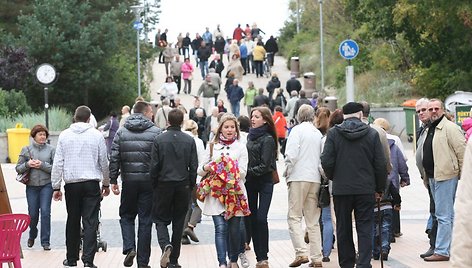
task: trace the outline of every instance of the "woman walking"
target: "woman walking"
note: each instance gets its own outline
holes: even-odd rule
[[[251,112],[251,127],[249,131],[247,146],[249,157],[246,187],[247,188],[249,205],[251,211],[250,220],[250,226],[253,243],[257,261],[256,268],[268,268],[269,232],[267,218],[269,208],[271,203],[273,191],[273,173],[276,169],[277,145],[277,136],[273,119],[269,108],[265,107],[255,107]]]
[[[34,245],[38,232],[37,226],[40,215],[41,217],[41,232],[40,241],[44,250],[50,250],[51,210],[51,203],[53,192],[51,184],[51,172],[55,150],[52,146],[46,143],[49,133],[47,128],[42,125],[35,125],[32,129],[30,135],[33,139],[30,145],[23,147],[20,153],[18,162],[16,166],[17,173],[22,174],[28,171],[30,180],[26,186],[26,196],[28,207],[28,213],[31,219],[30,224],[29,238],[26,245],[30,248]]]
[[[263,45],[262,41],[258,41],[253,51],[253,59],[255,64],[256,70],[256,77],[262,77],[263,75],[263,62],[265,57],[266,51],[263,46]]]
[[[185,58],[184,63],[181,68],[182,73],[182,77],[184,80],[184,93],[187,94],[191,94],[191,90],[192,80],[193,79],[192,74],[194,70],[194,68],[192,64],[191,63],[189,58]]]
[[[159,91],[161,95],[161,101],[165,99],[169,99],[170,107],[175,107],[175,101],[174,103],[175,98],[178,93],[178,89],[177,85],[174,81],[172,76],[167,76],[165,82],[161,87]]]
[[[212,216],[215,228],[215,244],[217,252],[217,256],[220,268],[227,268],[227,252],[230,260],[230,267],[234,268],[238,267],[237,261],[240,250],[241,238],[240,222],[242,217],[250,214],[249,208],[247,202],[246,191],[244,183],[246,175],[248,159],[248,153],[246,147],[239,140],[240,133],[236,117],[230,114],[226,114],[221,117],[219,126],[213,142],[207,148],[207,164],[199,167],[198,174],[202,176],[208,175],[200,184],[198,190],[199,194],[205,197],[203,208],[203,214]]]

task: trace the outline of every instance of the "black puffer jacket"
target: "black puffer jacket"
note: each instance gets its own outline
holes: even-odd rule
[[[150,168],[151,153],[153,141],[162,131],[154,125],[152,121],[144,116],[143,114],[138,113],[129,116],[125,124],[117,132],[113,141],[111,149],[110,166],[109,164],[111,184],[117,184],[117,178],[121,171],[121,177],[123,181],[151,181],[149,172]]]
[[[248,157],[249,158],[248,165],[248,169],[246,178],[247,182],[256,181],[272,182],[272,171],[276,169],[276,144],[273,137],[268,133],[267,133],[259,137],[254,140],[248,139],[247,143]]]
[[[333,195],[349,195],[372,194],[376,192],[384,192],[387,178],[387,163],[378,132],[361,121],[356,118],[348,118],[341,124],[335,126],[328,131],[326,140],[321,158],[321,163],[327,177],[333,181]]]
[[[268,83],[266,87],[267,91],[272,94],[277,87],[278,89],[281,85],[280,80],[278,78],[273,76],[269,82]]]

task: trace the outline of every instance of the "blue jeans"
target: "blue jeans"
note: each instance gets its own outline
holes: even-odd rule
[[[323,228],[322,238],[322,251],[323,257],[329,257],[331,253],[333,244],[333,236],[334,230],[332,222],[331,212],[331,208],[332,207],[329,206],[322,208],[322,212],[321,216]]]
[[[269,232],[267,219],[272,197],[274,184],[271,182],[265,182],[263,178],[259,177],[255,180],[246,182],[246,186],[248,197],[248,201],[251,213],[249,217],[251,224],[251,230],[255,254],[258,261],[268,260],[269,242]],[[257,180],[261,178],[261,182]]]
[[[240,249],[240,240],[241,236],[240,231],[240,225],[241,217],[232,216],[229,220],[225,220],[223,216],[219,215],[212,216],[215,228],[215,243],[219,265],[227,265],[227,259],[226,261],[227,252],[231,262],[237,262]]]
[[[435,207],[435,214],[438,222],[438,226],[435,247],[435,253],[445,256],[450,256],[450,251],[452,231],[454,216],[454,203],[458,181],[458,177],[443,181],[437,181],[433,178],[429,179],[431,191],[434,199]]]
[[[240,103],[238,100],[237,102],[233,102],[229,103],[231,104],[232,113],[237,117],[239,117],[240,113]]]
[[[53,191],[51,183],[49,183],[43,186],[26,186],[26,195],[28,206],[28,213],[31,219],[30,224],[29,239],[35,239],[38,235],[38,231],[37,227],[40,211],[41,213],[41,246],[50,246],[51,213],[51,203]]]
[[[206,75],[206,73],[207,75],[209,71],[208,64],[208,60],[206,61],[200,61],[200,67],[202,78],[205,79]]]
[[[388,254],[390,250],[390,237],[393,215],[393,209],[386,209],[380,211],[381,223],[381,239],[382,253]],[[374,212],[374,220],[375,222],[373,228],[373,249],[372,253],[375,257],[380,255],[380,246],[378,241],[379,239],[379,212]]]

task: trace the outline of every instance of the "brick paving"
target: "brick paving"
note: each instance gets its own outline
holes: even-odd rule
[[[411,179],[411,185],[401,190],[403,202],[402,207],[402,229],[403,235],[392,246],[388,261],[384,262],[384,267],[393,267],[397,268],[410,267],[426,267],[435,268],[450,267],[450,262],[438,263],[426,263],[418,256],[428,249],[428,241],[424,232],[426,220],[428,216],[428,195],[420,179],[414,163],[414,155],[410,145],[405,142]],[[286,219],[287,207],[287,193],[283,178],[282,182],[275,187],[273,200],[269,214],[270,242],[269,262],[271,268],[287,267],[294,257],[294,251],[289,237]],[[22,240],[24,258],[22,262],[24,268],[51,267],[62,267],[62,261],[65,257],[65,248],[64,237],[66,213],[65,202],[52,202],[52,220],[51,251],[46,252],[37,244],[32,249],[26,248],[27,234],[23,235]],[[121,234],[118,218],[119,196],[110,195],[103,200],[102,205],[101,230],[103,239],[109,244],[106,252],[99,251],[96,255],[95,264],[99,267],[124,267],[122,263],[124,257],[121,253]],[[217,267],[216,252],[213,241],[213,224],[210,217],[205,217],[195,230],[201,241],[201,243],[183,246],[179,262],[184,268]],[[6,183],[12,207],[14,213],[27,213],[27,208],[24,187],[15,181],[14,164],[1,164]],[[163,73],[163,65],[155,64],[154,73],[155,78],[151,85],[151,95],[153,99],[158,99],[156,91],[164,80]],[[279,75],[283,88],[290,73],[285,69],[285,59],[276,56],[274,69]],[[156,233],[153,229],[152,252],[150,266],[159,267],[160,250],[157,243]],[[254,81],[257,88],[266,86],[267,78],[257,78],[252,74],[244,77],[242,85],[245,90],[248,81]],[[330,257],[332,262],[323,263],[323,267],[338,267],[336,248]],[[197,91],[202,80],[198,70],[194,73],[193,92]],[[190,107],[193,99],[190,95],[181,95],[182,100],[185,106]],[[252,250],[247,252],[252,267],[255,267],[255,257]],[[372,261],[373,267],[380,267],[380,261]],[[279,174],[283,169],[283,163],[279,162]],[[241,113],[246,114],[246,108],[241,106]],[[224,90],[221,96],[225,99]],[[307,263],[300,267],[308,267]],[[83,267],[80,262],[78,267]]]

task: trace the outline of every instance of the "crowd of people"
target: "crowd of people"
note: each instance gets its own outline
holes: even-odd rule
[[[254,250],[257,268],[269,268],[269,233],[268,216],[275,184],[279,182],[278,160],[286,165],[281,175],[285,179],[288,195],[287,221],[295,258],[288,267],[297,267],[308,262],[310,267],[322,267],[324,262],[329,262],[333,244],[337,242],[338,262],[341,267],[371,267],[371,259],[387,261],[391,249],[390,244],[402,235],[400,220],[401,200],[400,189],[410,184],[406,153],[400,139],[390,133],[390,123],[383,117],[369,123],[370,108],[368,102],[350,102],[332,112],[321,104],[316,93],[309,98],[294,75],[286,82],[287,100],[277,74],[273,73],[265,88],[256,89],[252,81],[245,90],[239,85],[243,75],[248,72],[249,52],[242,53],[250,40],[258,39],[257,25],[244,31],[238,24],[228,49],[230,59],[236,61],[241,68],[231,67],[224,86],[221,77],[223,69],[220,39],[224,36],[219,25],[212,35],[208,29],[196,38],[201,45],[195,50],[189,35],[177,37],[178,54],[184,55],[185,61],[180,63],[180,56],[172,54],[165,67],[167,78],[160,91],[161,103],[155,112],[151,104],[138,97],[132,108],[123,105],[121,120],[113,112],[100,132],[92,122],[93,114],[88,106],[80,106],[75,110],[74,123],[60,134],[56,148],[46,143],[49,133],[46,127],[37,124],[31,131],[32,143],[22,149],[16,168],[18,173],[30,172],[30,183],[25,187],[31,221],[27,247],[33,247],[38,234],[38,222],[40,217],[41,227],[40,243],[44,250],[50,250],[51,199],[62,201],[62,181],[64,185],[67,212],[66,235],[66,258],[62,264],[67,267],[76,267],[81,244],[84,267],[94,267],[100,201],[110,193],[121,196],[119,211],[125,267],[132,267],[136,258],[137,267],[150,267],[152,226],[154,222],[161,251],[160,267],[180,267],[179,258],[182,245],[199,242],[197,226],[204,214],[213,220],[215,246],[219,268],[250,267],[245,251]],[[430,240],[429,249],[419,256],[427,262],[457,260],[453,264],[470,262],[454,244],[464,243],[459,237],[467,233],[468,222],[464,222],[466,206],[456,207],[465,211],[454,213],[454,202],[460,176],[470,176],[463,167],[470,168],[472,143],[467,144],[462,130],[447,117],[441,100],[424,98],[416,101],[416,112],[422,124],[417,134],[416,162],[425,186],[430,194],[430,218],[426,231]],[[204,79],[194,98],[193,107],[185,107],[180,100],[181,78],[185,79],[183,94],[190,94],[194,68],[189,59],[189,47],[199,57],[215,48],[216,53],[207,73],[208,58],[197,61]],[[165,30],[155,42],[169,49]],[[329,189],[328,202],[319,194],[325,185]],[[248,116],[241,115],[240,102],[246,107]],[[353,239],[353,220],[357,234],[357,248]],[[226,93],[226,101],[219,95],[222,88]],[[456,227],[455,215],[462,220]],[[253,53],[256,68],[258,59]],[[138,216],[137,236],[135,222]],[[224,106],[228,101],[230,110]]]

